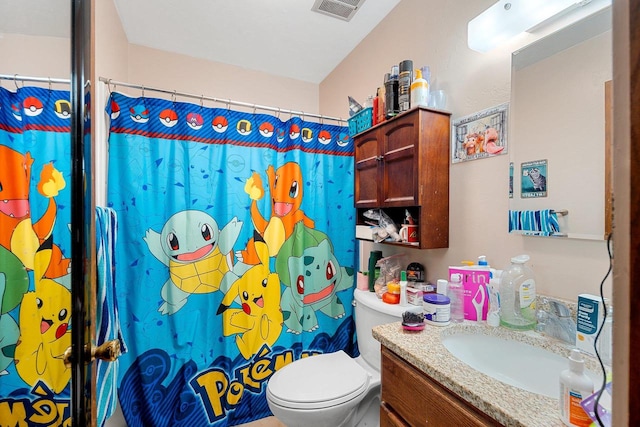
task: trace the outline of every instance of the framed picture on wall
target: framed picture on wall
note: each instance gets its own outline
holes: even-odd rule
[[[547,197],[547,182],[548,176],[547,159],[539,160],[521,163],[521,198],[528,198]]]
[[[452,137],[451,146],[452,163],[456,163],[507,154],[507,121],[509,104],[505,103],[452,121]]]

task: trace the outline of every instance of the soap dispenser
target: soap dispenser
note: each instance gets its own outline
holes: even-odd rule
[[[533,272],[525,263],[530,259],[528,255],[521,255],[511,258],[511,265],[504,270],[501,276],[499,288],[500,302],[500,325],[513,329],[522,330],[526,330],[533,329],[536,324],[535,301],[536,297],[536,289],[535,280]]]

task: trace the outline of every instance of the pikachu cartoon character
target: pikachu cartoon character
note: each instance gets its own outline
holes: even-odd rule
[[[265,242],[256,242],[255,246],[260,262],[249,269],[238,279],[232,283],[228,291],[223,298],[217,312],[223,316],[223,332],[224,336],[236,335],[236,344],[243,357],[248,361],[265,344],[271,346],[275,343],[282,331],[283,317],[280,307],[281,289],[279,276],[269,270],[269,251]],[[237,298],[240,302],[241,308],[230,307]]]
[[[71,379],[71,370],[64,365],[64,353],[71,344],[71,293],[65,286],[53,280],[42,277],[52,258],[51,249],[41,249],[36,253],[35,270],[35,291],[25,293],[21,302],[20,315],[20,336],[15,349],[15,364],[18,375],[29,385],[33,386],[40,381],[44,382],[53,392],[57,394],[63,391]]]

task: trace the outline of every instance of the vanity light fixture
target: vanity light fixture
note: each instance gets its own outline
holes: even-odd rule
[[[479,52],[488,52],[500,44],[521,33],[530,30],[551,19],[569,12],[579,7],[589,4],[593,0],[500,0],[468,23],[468,44],[469,48]],[[594,0],[595,4],[603,1]],[[608,0],[604,3],[612,3]]]

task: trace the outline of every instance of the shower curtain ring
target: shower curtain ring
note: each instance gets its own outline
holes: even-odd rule
[[[227,110],[230,110],[231,101],[230,97],[227,102]]]
[[[204,99],[204,94],[202,94],[200,100],[200,106],[202,109],[203,105]]]
[[[52,82],[51,77],[48,77],[48,88],[50,92],[52,89]]]
[[[171,99],[173,103],[175,103],[177,98],[177,92],[178,91],[174,90],[171,96]]]
[[[107,82],[108,90],[110,96],[112,92],[111,89],[111,83],[112,79],[108,79]]]
[[[301,117],[303,122],[305,122],[305,115],[304,111],[302,111],[302,115]]]
[[[143,99],[145,96],[145,89],[144,85],[141,85],[142,97]]]
[[[19,87],[17,82],[18,80],[18,74],[15,74],[14,77],[14,83],[16,87],[17,90],[19,90]]]
[[[254,104],[253,107],[253,115],[257,114],[256,113],[256,104]]]
[[[277,116],[276,114],[277,119],[280,119],[281,109],[282,108],[278,107]]]

